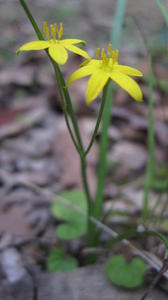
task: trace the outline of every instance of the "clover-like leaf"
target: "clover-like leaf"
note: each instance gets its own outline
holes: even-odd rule
[[[85,221],[81,220],[80,222],[69,222],[59,225],[57,231],[57,235],[60,239],[65,240],[70,240],[76,238],[85,234],[87,229],[87,223]]]
[[[48,257],[47,263],[48,269],[52,272],[67,272],[72,270],[76,268],[77,268],[78,264],[77,260],[64,252],[64,251],[58,248],[53,248],[55,249],[52,249]]]
[[[108,277],[112,282],[114,284],[120,287],[126,288],[129,289],[133,289],[139,287],[143,284],[147,268],[147,267],[144,261],[140,258],[139,257],[133,258],[131,262],[127,262],[122,254],[111,257],[106,266],[106,272]]]
[[[78,190],[72,190],[61,193],[60,195],[64,201],[59,201],[58,203],[57,199],[53,202],[52,207],[52,212],[55,217],[63,221],[66,221],[62,224],[58,225],[57,231],[57,235],[60,239],[69,240],[80,236],[85,234],[87,230],[87,218],[85,215],[87,211],[87,203],[85,195],[82,191]],[[83,214],[78,209],[82,210]]]

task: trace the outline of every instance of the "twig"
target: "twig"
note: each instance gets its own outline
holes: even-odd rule
[[[149,287],[141,299],[141,300],[145,300],[149,294],[154,288],[160,279],[168,269],[168,259],[165,259],[163,263],[163,265],[156,277],[154,279]]]

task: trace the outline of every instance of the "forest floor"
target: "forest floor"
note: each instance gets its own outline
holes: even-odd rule
[[[102,282],[101,271],[100,276],[93,270],[87,269],[85,274],[80,270],[74,271],[74,278],[82,278],[76,293],[73,285],[68,276],[46,274],[47,268],[46,259],[50,249],[56,245],[58,241],[55,231],[58,221],[51,215],[51,204],[54,199],[61,192],[71,188],[82,188],[79,160],[67,131],[62,112],[56,83],[53,72],[47,59],[43,52],[15,55],[16,49],[22,44],[35,38],[33,31],[17,1],[4,1],[0,0],[0,36],[0,162],[0,299],[26,300],[41,299],[54,299],[54,293],[60,293],[58,300],[75,299],[90,300],[99,299],[96,290],[106,290],[106,296],[101,295],[101,300],[118,299],[138,299],[143,293],[142,289],[130,295],[114,288],[111,299],[109,283],[103,281],[102,287],[95,286],[92,291],[88,281],[82,294],[82,282],[89,276],[98,282]],[[149,69],[148,58],[144,43],[146,39],[153,54],[153,69],[155,80],[153,95],[156,146],[155,153],[159,185],[155,182],[149,201],[151,211],[160,195],[160,201],[157,213],[157,219],[148,221],[150,228],[167,233],[168,227],[166,220],[168,214],[167,201],[168,190],[159,183],[168,180],[168,92],[167,84],[168,72],[168,57],[167,52],[168,30],[165,26],[159,11],[153,1],[140,1],[128,0],[127,12],[124,24],[120,62],[139,68],[145,75],[139,82],[143,90],[144,100],[142,104],[135,103],[123,90],[117,88],[115,94],[115,104],[112,108],[111,113],[112,120],[109,131],[108,164],[108,171],[104,195],[104,211],[120,211],[121,215],[112,218],[109,213],[108,226],[121,230],[137,226],[142,210],[146,165],[148,160],[147,133],[148,127],[148,73]],[[45,20],[50,21],[63,21],[65,30],[65,36],[82,38],[88,41],[87,51],[92,55],[96,47],[103,46],[109,40],[116,1],[90,1],[58,1],[56,6],[54,0],[47,1],[47,10],[45,0],[29,1],[40,25]],[[86,146],[95,124],[99,101],[88,107],[85,103],[85,90],[87,80],[82,80],[70,88],[74,106],[84,142]],[[146,251],[155,263],[164,259],[164,246],[155,238],[149,238],[141,242],[137,245]],[[96,174],[98,159],[98,151],[99,133],[97,139],[90,153],[88,171],[91,190],[93,194],[96,186]],[[65,79],[82,61],[79,57],[72,57],[63,69]],[[80,241],[75,240],[68,243],[68,248],[71,253],[79,251]],[[64,296],[65,285],[54,287],[54,275],[60,283],[67,280],[68,291]],[[160,291],[156,291],[150,299],[167,299],[166,295]],[[33,275],[37,279],[36,284],[28,278]],[[47,282],[45,291],[41,282]],[[94,295],[86,294],[87,289]],[[40,286],[38,296],[34,296]],[[28,293],[25,299],[24,292]],[[70,299],[68,292],[72,295]]]

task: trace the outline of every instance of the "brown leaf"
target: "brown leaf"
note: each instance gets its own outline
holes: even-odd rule
[[[75,187],[82,187],[81,173],[80,166],[80,161],[79,156],[76,151],[70,137],[64,122],[60,122],[60,127],[59,134],[57,134],[56,139],[54,150],[56,163],[59,167],[60,177],[60,181],[62,184],[63,189]],[[95,173],[95,168],[97,157],[97,149],[96,144],[94,144],[88,156],[88,166],[87,170],[88,174],[90,188],[92,192],[95,190],[95,184],[96,180]],[[92,125],[93,127],[93,122],[88,126],[89,122],[89,118],[84,120],[80,120],[80,127],[83,140],[85,147],[89,142],[89,136],[88,127],[90,132]]]

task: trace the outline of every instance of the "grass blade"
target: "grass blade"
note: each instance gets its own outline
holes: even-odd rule
[[[96,198],[94,210],[94,216],[99,219],[101,215],[102,209],[103,194],[104,188],[104,184],[106,175],[107,167],[107,158],[108,136],[108,130],[110,125],[111,117],[111,110],[113,99],[113,95],[114,89],[112,84],[110,83],[108,86],[106,97],[106,106],[105,104],[102,120],[102,130],[100,142],[99,164],[98,171],[98,178],[97,185]],[[118,0],[114,19],[113,27],[111,32],[110,33],[110,39],[112,42],[114,48],[118,48],[121,38],[123,21],[124,17],[125,8],[126,4],[126,0]]]
[[[154,82],[153,80],[152,63],[152,58],[150,54],[149,61],[149,102],[148,109],[149,113],[148,120],[148,149],[149,147],[148,156],[148,162],[146,172],[146,178],[145,182],[144,193],[142,219],[143,224],[145,224],[148,218],[148,203],[149,193],[151,189],[151,184],[153,179],[154,163],[155,158],[154,157],[155,144],[154,131],[154,126],[153,107],[153,96],[152,98]]]
[[[155,0],[155,2],[160,10],[161,13],[167,25],[168,25],[168,13],[165,8],[163,4],[162,4],[160,0]]]

